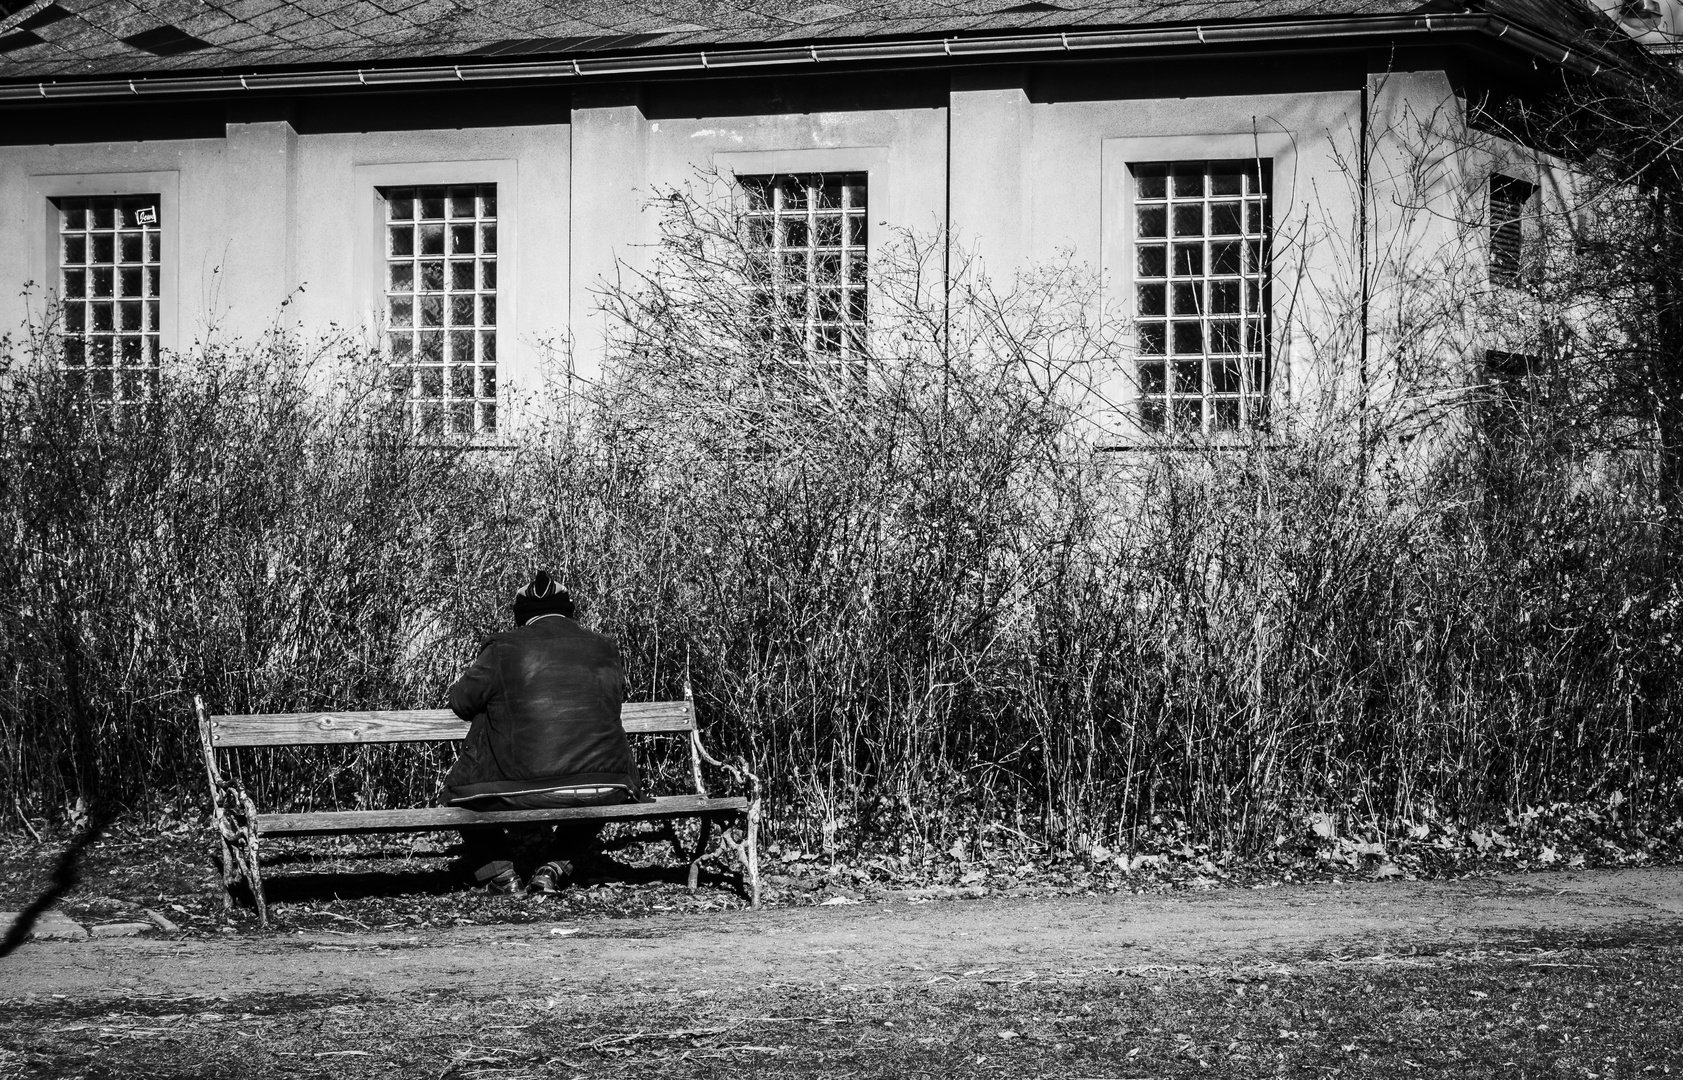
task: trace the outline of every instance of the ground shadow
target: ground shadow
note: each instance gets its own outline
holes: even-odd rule
[[[475,887],[460,868],[447,866],[406,870],[380,868],[368,870],[324,869],[297,869],[282,874],[264,873],[264,890],[269,904],[294,904],[340,900],[395,899],[407,896],[442,896],[473,891]],[[592,866],[584,885],[599,882],[633,886],[686,885],[688,865],[633,866],[611,859],[604,859]],[[740,874],[703,870],[698,879],[698,887],[728,889],[740,893],[744,891]],[[306,853],[295,853],[279,864],[296,867],[335,861],[328,857],[310,858]],[[234,894],[243,905],[252,906],[251,894],[242,886]],[[265,864],[265,872],[273,869],[274,864]]]

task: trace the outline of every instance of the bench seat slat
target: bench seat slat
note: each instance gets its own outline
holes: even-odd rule
[[[289,814],[258,814],[256,821],[258,833],[267,836],[291,835],[296,836],[345,833],[423,831],[576,819],[656,819],[714,813],[740,812],[748,808],[748,798],[711,798],[695,795],[657,797],[651,802],[560,809],[481,812],[457,807],[442,807],[396,810],[344,811]]]
[[[323,712],[300,714],[252,714],[211,716],[210,723],[211,743],[217,748],[398,742],[459,741],[465,737],[469,725],[446,709],[360,712]],[[695,728],[693,703],[686,701],[628,702],[622,706],[621,723],[628,734],[687,733]]]

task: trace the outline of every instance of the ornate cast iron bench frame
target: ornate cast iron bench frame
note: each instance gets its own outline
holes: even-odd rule
[[[243,877],[253,896],[261,924],[267,926],[267,910],[259,864],[259,840],[273,837],[472,829],[522,823],[590,819],[666,821],[691,817],[699,818],[699,835],[693,851],[685,853],[672,832],[673,844],[689,862],[688,887],[694,890],[715,822],[741,817],[744,837],[738,842],[728,829],[721,829],[717,850],[734,854],[742,865],[744,887],[753,908],[760,900],[757,836],[761,807],[759,779],[744,766],[718,761],[702,745],[692,700],[624,703],[621,720],[628,735],[687,736],[694,793],[656,797],[639,803],[563,809],[479,812],[458,807],[262,814],[238,782],[223,773],[217,754],[239,748],[461,741],[469,727],[449,710],[210,715],[201,697],[195,697],[195,708],[221,855],[224,905],[232,908],[234,885]],[[720,768],[749,792],[746,796],[714,797],[708,794],[702,771],[703,763]]]

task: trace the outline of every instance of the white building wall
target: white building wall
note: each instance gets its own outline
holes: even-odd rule
[[[1344,317],[1358,282],[1360,91],[1052,103],[1033,100],[1023,72],[1007,72],[955,78],[946,106],[650,120],[636,88],[579,88],[568,123],[486,128],[299,135],[284,121],[228,125],[225,139],[0,147],[0,325],[12,327],[44,313],[44,287],[57,278],[48,197],[133,182],[166,186],[167,348],[186,349],[215,332],[225,340],[252,339],[279,323],[313,334],[373,331],[380,306],[379,227],[373,189],[389,182],[497,182],[501,217],[500,385],[518,390],[571,373],[589,379],[598,371],[604,332],[595,293],[621,263],[646,268],[658,233],[658,215],[647,204],[657,189],[695,184],[705,172],[869,171],[873,244],[902,229],[934,235],[949,224],[998,283],[1027,261],[1070,257],[1104,276],[1107,303],[1125,317],[1130,304],[1126,179],[1129,162],[1259,154],[1273,161],[1275,248],[1274,342],[1277,375],[1297,401],[1318,400],[1345,385],[1358,342],[1325,321]],[[1374,144],[1370,237],[1440,243],[1448,225],[1403,221],[1398,187],[1406,162],[1386,147],[1408,118],[1458,107],[1441,74],[1376,78],[1369,89]],[[29,280],[36,283],[32,309],[19,295]]]

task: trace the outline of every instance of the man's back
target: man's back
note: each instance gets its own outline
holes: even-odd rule
[[[454,803],[589,785],[622,785],[636,798],[636,771],[619,717],[625,685],[616,642],[561,615],[547,615],[489,638],[475,661],[449,689],[450,708],[472,724],[457,762],[445,779],[446,798]]]

